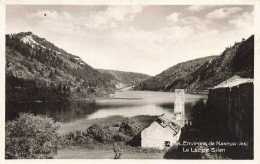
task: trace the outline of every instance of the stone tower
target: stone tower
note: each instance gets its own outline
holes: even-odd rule
[[[174,119],[178,122],[181,127],[183,127],[185,123],[185,93],[184,89],[175,89],[175,94],[174,111]]]

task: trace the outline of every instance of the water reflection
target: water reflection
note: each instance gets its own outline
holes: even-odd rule
[[[87,118],[85,119],[101,118],[116,115],[120,115],[128,117],[139,115],[159,115],[164,114],[169,115],[173,115],[174,107],[174,93],[160,92],[133,91],[132,91],[125,91],[116,93],[115,97],[111,99],[104,99],[90,100],[67,102],[62,102],[40,103],[34,103],[6,104],[6,120],[10,120],[18,116],[18,113],[23,112],[30,112],[34,114],[42,114],[51,117],[55,120],[61,122],[72,122],[78,119]],[[196,95],[185,95],[185,115],[186,119],[191,118],[191,109],[194,103],[201,98],[205,99],[205,97]]]
[[[120,115],[124,116],[129,117],[140,115],[152,115],[150,116],[166,114],[167,115],[171,115],[172,111],[163,109],[164,108],[159,107],[155,105],[139,105],[141,106],[123,107],[119,109],[106,109],[108,108],[101,109],[94,113],[89,115],[88,118],[90,119],[97,118],[101,118],[116,115]]]
[[[76,101],[74,102],[61,102],[41,103],[22,103],[16,104],[14,103],[10,104],[6,104],[6,120],[10,120],[18,116],[18,113],[23,112],[30,112],[34,114],[41,114],[46,115],[53,118],[58,121],[63,122],[67,122],[84,117],[87,114],[94,113],[98,108],[95,102],[84,102]]]

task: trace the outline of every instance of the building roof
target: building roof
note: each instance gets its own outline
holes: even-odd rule
[[[161,116],[156,119],[155,118],[155,122],[156,122],[160,125],[162,126],[160,127],[166,128],[168,126],[172,132],[174,137],[176,135],[177,135],[181,128],[180,127],[174,120],[167,117],[163,115]]]
[[[242,78],[237,75],[234,76],[219,84],[212,89],[221,88],[231,88],[235,86],[237,86],[244,83],[249,83],[253,82],[253,79],[249,78]]]

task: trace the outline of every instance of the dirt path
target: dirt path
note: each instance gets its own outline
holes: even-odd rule
[[[111,150],[96,150],[82,149],[78,149],[74,148],[76,149],[65,149],[59,150],[57,155],[54,157],[57,159],[113,159],[114,157],[114,152]],[[123,159],[163,159],[164,152],[158,153],[138,153],[124,152],[122,156],[120,157]]]

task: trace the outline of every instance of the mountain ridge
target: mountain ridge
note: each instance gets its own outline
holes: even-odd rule
[[[254,74],[254,34],[246,40],[243,38],[241,42],[237,42],[232,46],[228,47],[218,56],[214,56],[196,59],[185,62],[180,63],[173,66],[164,71],[159,74],[144,81],[133,88],[139,90],[165,91],[173,91],[176,89],[183,88],[187,90],[187,92],[193,92],[199,90],[206,90],[213,87],[218,84],[235,75],[238,75],[242,77],[246,77],[253,78]]]
[[[118,89],[130,86],[136,85],[142,81],[146,80],[147,79],[152,76],[146,74],[133,72],[123,71],[114,70],[106,69],[96,69],[100,72],[106,77],[112,81]]]
[[[105,77],[98,71],[93,68],[83,61],[78,56],[70,54],[44,39],[39,37],[31,32],[20,32],[22,33],[6,35],[6,97],[7,101],[53,101],[77,99],[104,96],[113,93],[116,87]]]
[[[191,71],[194,71],[200,67],[205,63],[215,58],[217,56],[208,56],[210,57],[205,57],[191,60],[184,62],[179,63],[163,71],[159,74],[144,81],[134,87],[134,89],[139,90],[143,90],[162,91],[170,91],[172,87],[173,88],[179,88],[180,84],[182,86],[184,82],[182,79],[183,77],[188,75]]]

